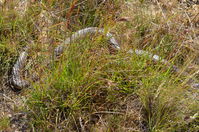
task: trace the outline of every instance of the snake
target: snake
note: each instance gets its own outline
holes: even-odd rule
[[[54,52],[54,56],[55,58],[61,55],[66,47],[66,45],[70,44],[79,39],[81,39],[90,34],[98,34],[96,33],[104,34],[108,41],[111,47],[115,49],[116,50],[121,50],[120,44],[119,43],[111,33],[106,31],[105,29],[96,27],[88,27],[77,31],[70,36],[71,37],[66,38],[64,42],[55,48],[53,52]],[[21,77],[21,72],[25,66],[28,56],[28,52],[30,48],[31,47],[26,47],[23,52],[20,53],[18,58],[12,69],[11,75],[10,82],[13,87],[18,90],[22,90],[23,89],[31,86],[31,83],[27,80],[23,79],[22,75]],[[168,61],[157,55],[151,53],[147,51],[138,49],[130,49],[127,53],[131,54],[135,54],[139,56],[147,56],[154,61],[163,63],[170,66],[171,67],[173,71],[178,72],[181,70],[176,66],[175,65],[171,65]],[[195,88],[199,88],[199,83],[192,79],[191,79],[190,83],[191,87]],[[188,73],[184,72],[184,75],[188,75]]]

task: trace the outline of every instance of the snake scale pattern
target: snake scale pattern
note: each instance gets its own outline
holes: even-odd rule
[[[87,27],[89,28],[82,29],[76,32],[70,37],[66,38],[66,39],[62,44],[55,48],[54,53],[54,57],[56,57],[62,54],[63,53],[66,46],[67,45],[77,40],[85,37],[86,35],[91,34],[97,34],[95,33],[105,34],[109,41],[109,44],[116,50],[121,50],[120,45],[116,39],[114,38],[112,34],[108,32],[108,33],[103,29],[95,27]],[[29,47],[28,47],[22,52],[21,52],[17,60],[12,69],[12,73],[10,78],[9,79],[11,83],[12,86],[16,89],[21,90],[21,89],[29,87],[31,85],[29,81],[25,80],[21,75],[21,72],[25,66],[27,60]],[[133,54],[135,54],[139,56],[150,56],[148,57],[155,61],[161,62],[163,63],[171,66],[173,71],[178,72],[179,70],[180,69],[175,66],[172,66],[169,62],[163,59],[159,56],[157,55],[153,55],[152,53],[142,50],[137,49],[133,50],[131,48],[128,52],[128,53]],[[191,87],[195,88],[199,88],[199,83],[194,81],[192,78],[190,82]],[[184,73],[184,75],[187,75],[189,73]]]

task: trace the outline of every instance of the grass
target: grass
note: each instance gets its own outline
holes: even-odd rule
[[[32,88],[22,91],[27,100],[24,110],[29,112],[30,128],[35,131],[139,131],[148,131],[152,132],[165,131],[197,131],[198,127],[198,102],[194,97],[192,100],[192,92],[198,92],[190,89],[190,86],[184,83],[189,76],[183,76],[182,72],[187,70],[191,74],[198,70],[198,66],[192,69],[188,69],[197,55],[191,48],[184,45],[186,39],[179,38],[179,34],[186,36],[182,30],[177,33],[179,25],[174,22],[181,19],[181,13],[174,15],[168,11],[168,19],[163,18],[161,13],[154,14],[150,2],[145,0],[137,1],[126,1],[112,0],[105,2],[98,2],[97,0],[79,1],[75,0],[63,1],[50,0],[52,1],[35,2],[30,5],[22,18],[15,10],[9,7],[10,10],[3,9],[0,16],[0,52],[0,70],[1,76],[5,75],[12,66],[16,59],[19,51],[26,45],[31,45],[32,49],[30,55],[30,59],[26,68],[30,75],[34,72],[40,78],[38,82],[32,82]],[[69,45],[62,56],[57,60],[47,65],[45,60],[50,56],[53,49],[74,31],[90,26],[104,27],[106,29],[111,29],[120,41],[122,49],[121,51],[115,51],[111,49],[107,40],[104,35],[96,34],[91,37],[88,36]],[[174,73],[170,67],[160,62],[154,62],[147,56],[138,56],[134,54],[127,54],[127,51],[131,48],[143,49],[159,55],[166,59],[172,64],[179,66],[182,70],[178,73]],[[10,125],[2,120],[3,127]],[[124,21],[119,21],[119,18],[124,18]]]
[[[1,117],[0,122],[0,130],[5,130],[9,128],[10,122],[8,118],[6,117]]]
[[[103,41],[93,42],[95,40],[90,40],[85,39],[83,42],[71,45],[66,52],[60,62],[58,62],[52,70],[47,72],[48,77],[37,84],[35,86],[28,101],[29,109],[33,111],[34,120],[33,121],[35,126],[41,126],[44,130],[57,129],[62,124],[68,124],[64,130],[71,131],[75,128],[75,130],[80,130],[82,129],[78,121],[80,117],[84,121],[83,126],[85,127],[94,125],[90,121],[89,116],[99,111],[106,111],[107,113],[112,112],[124,114],[124,112],[130,112],[118,105],[130,97],[135,96],[139,96],[140,100],[139,102],[143,105],[141,110],[143,114],[142,120],[148,124],[147,128],[151,131],[159,130],[174,125],[168,121],[174,122],[181,120],[182,114],[178,105],[180,104],[185,92],[186,88],[182,87],[180,81],[173,79],[175,76],[161,64],[155,64],[147,57],[142,57],[127,55],[124,53],[119,53],[115,55],[111,55],[107,54],[107,42],[105,46]],[[127,129],[124,123],[127,120],[122,120],[120,116],[114,114],[103,122],[108,121],[108,128],[106,125],[106,131],[110,130],[115,131],[124,131]],[[112,119],[118,121],[118,124],[112,124]],[[135,126],[139,130],[141,126]],[[43,113],[39,115],[38,113]],[[96,114],[95,116],[100,116]]]

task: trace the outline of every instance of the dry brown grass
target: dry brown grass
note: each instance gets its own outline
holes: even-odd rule
[[[28,79],[32,79],[29,74],[36,73],[40,81],[32,84],[34,88],[22,91],[20,95],[13,94],[9,94],[7,89],[2,92],[9,97],[14,97],[14,100],[22,100],[18,97],[26,97],[28,100],[24,106],[25,110],[29,111],[31,119],[30,129],[37,131],[62,131],[131,131],[192,131],[197,130],[198,118],[192,119],[193,115],[196,115],[198,110],[198,90],[192,90],[185,82],[187,78],[192,77],[198,71],[199,41],[198,18],[198,5],[189,6],[176,0],[131,0],[127,2],[108,0],[84,0],[80,1],[74,0],[66,1],[62,0],[58,1],[54,0],[39,2],[34,0],[27,4],[27,9],[18,8],[18,12],[13,8],[16,3],[5,3],[1,13],[2,25],[0,30],[1,34],[0,42],[1,49],[0,58],[1,66],[0,70],[4,75],[12,65],[15,56],[22,50],[25,45],[30,45],[32,49],[26,70],[30,73],[26,75]],[[65,54],[54,64],[46,66],[46,61],[50,56],[54,48],[59,44],[74,31],[89,26],[103,27],[106,29],[110,28],[120,41],[122,47],[122,51],[118,53],[110,54],[106,40],[101,36],[96,35],[92,39],[88,37],[79,42],[75,42]],[[149,58],[125,54],[131,48],[143,49],[159,55],[181,68],[180,73],[174,73],[169,70],[163,64],[152,62]],[[4,129],[11,130],[5,113],[0,123]],[[190,77],[180,75],[185,71],[189,71]],[[85,45],[81,48],[77,48],[80,44]],[[26,10],[24,14],[19,12]],[[14,115],[13,110],[10,112]]]

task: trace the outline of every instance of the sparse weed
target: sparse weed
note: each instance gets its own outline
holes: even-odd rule
[[[1,131],[6,130],[9,128],[10,123],[9,118],[5,117],[1,117],[0,120],[0,129]]]

